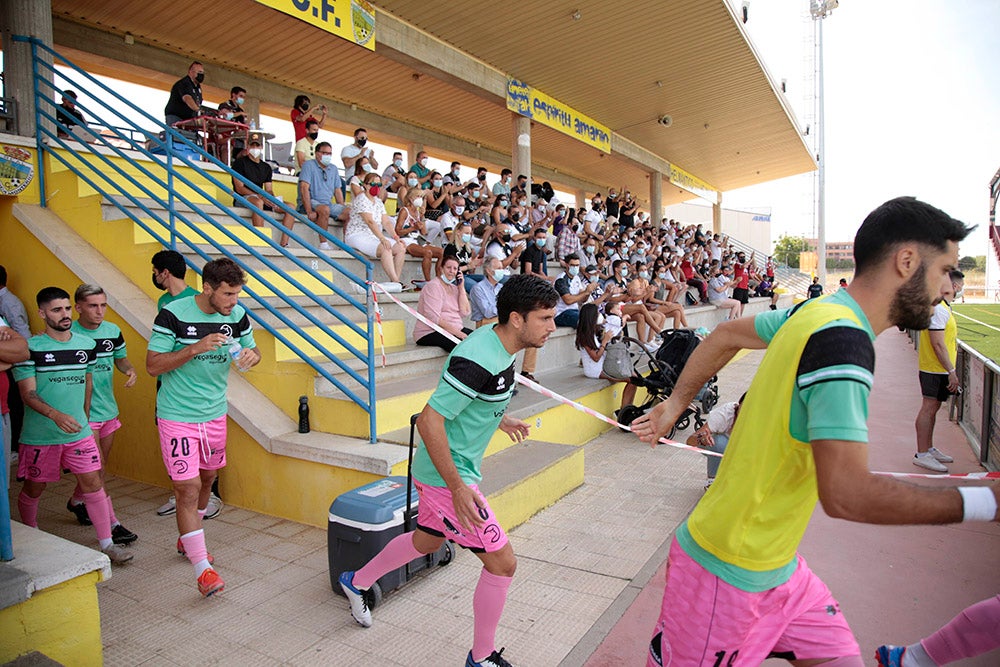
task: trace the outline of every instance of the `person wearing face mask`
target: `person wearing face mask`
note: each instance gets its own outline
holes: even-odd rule
[[[443,180],[444,184],[452,185],[459,188],[462,184],[460,178],[461,163],[457,161],[453,161],[450,166],[448,173],[444,175]]]
[[[427,206],[425,215],[427,219],[437,221],[442,215],[448,211],[451,206],[452,199],[450,186],[445,185],[439,172],[433,171],[430,175],[430,179],[425,185],[425,194],[427,198]]]
[[[362,181],[367,174],[376,172],[367,156],[361,156],[355,163],[351,176],[348,180],[348,186],[353,196],[358,196],[363,189]],[[381,189],[380,198],[384,203],[388,195],[385,188]]]
[[[500,260],[494,257],[489,257],[484,261],[482,278],[471,290],[469,295],[471,310],[471,318],[477,328],[497,322],[497,309],[496,298],[508,273],[502,266]],[[465,276],[468,281],[469,276]]]
[[[333,164],[332,148],[328,142],[320,142],[315,147],[316,159],[305,163],[299,175],[299,188],[298,208],[299,212],[305,214],[310,221],[314,221],[324,231],[328,230],[330,219],[346,222],[349,211],[344,205],[343,186],[339,170]],[[321,237],[319,247],[323,250],[333,249],[325,237]]]
[[[588,238],[582,247],[581,255],[581,262],[585,265],[592,265],[596,266],[598,263],[597,257],[598,251],[596,242]]]
[[[528,187],[528,180],[526,175],[519,174],[516,181],[516,185],[511,188],[511,196],[516,201],[523,199],[525,200],[522,206],[527,205]]]
[[[631,272],[628,261],[621,259],[614,262],[612,266],[612,277],[607,280],[604,285],[605,291],[611,303],[622,303],[622,312],[636,322],[636,336],[651,351],[655,351],[654,337],[663,329],[665,318],[662,314],[650,312],[645,305],[641,295],[630,293],[629,289]]]
[[[246,124],[248,120],[246,113],[242,105],[245,103],[246,91],[243,87],[235,86],[231,88],[229,100],[223,102],[217,107],[222,118],[238,123]]]
[[[343,176],[344,180],[349,182],[352,176],[357,174],[356,167],[357,163],[363,158],[367,158],[372,171],[378,170],[378,162],[375,158],[373,149],[368,143],[368,137],[366,129],[362,128],[357,128],[354,132],[354,142],[344,147],[341,152],[341,158],[344,170]]]
[[[558,235],[555,250],[556,257],[565,268],[566,264],[565,258],[572,254],[580,255],[582,264],[597,264],[592,251],[588,253],[584,253],[580,243],[579,222],[575,217],[575,211],[570,208],[570,214]],[[596,246],[593,242],[588,240],[587,248],[596,250]]]
[[[456,227],[452,236],[452,241],[444,247],[443,255],[454,255],[459,259],[460,269],[464,277],[462,281],[468,293],[476,283],[484,279],[484,275],[475,273],[478,267],[484,263],[474,244],[476,240],[469,223],[463,221]]]
[[[312,119],[306,122],[306,135],[295,143],[294,149],[297,165],[300,172],[306,162],[314,159],[315,155],[315,147],[318,141],[319,129],[318,121]]]
[[[165,120],[167,125],[172,125],[178,122],[196,117],[199,113],[203,100],[201,85],[204,79],[204,66],[196,61],[191,63],[187,75],[183,77],[173,84],[168,101],[164,109]]]
[[[493,195],[498,196],[505,195],[509,200],[511,193],[512,170],[508,168],[505,168],[501,171],[500,180],[492,186],[492,191]]]
[[[238,128],[220,126],[209,136],[214,136],[218,158],[222,163],[227,163],[230,157],[229,150],[231,141],[232,147],[232,156],[234,160],[245,154],[245,140],[240,136],[232,136],[238,132]],[[230,99],[218,105],[218,114],[221,119],[246,125],[247,121],[246,111],[241,107],[245,100],[246,91],[242,87],[236,86],[230,90]]]
[[[505,269],[509,268],[516,262],[524,248],[524,245],[516,246],[512,243],[512,231],[511,226],[505,223],[502,223],[496,227],[493,237],[488,243],[485,252],[485,256],[498,258]]]
[[[444,257],[441,262],[442,272],[440,277],[426,284],[420,294],[417,311],[425,318],[461,340],[466,338],[473,330],[464,326],[463,318],[470,316],[471,308],[468,295],[463,285],[463,276],[459,268],[458,258],[449,255]],[[451,352],[457,344],[418,319],[414,327],[413,336],[417,345],[442,347],[446,352]]]
[[[437,259],[436,275],[440,275],[440,262],[445,252],[441,247],[433,244],[428,240],[428,231],[423,216],[424,196],[422,191],[418,189],[407,191],[404,201],[405,205],[400,209],[396,217],[395,232],[406,248],[406,253],[410,255],[421,259],[424,282],[430,281],[432,262]]]
[[[386,190],[392,193],[397,193],[406,187],[406,172],[404,168],[403,156],[401,152],[397,151],[393,153],[393,160],[382,173],[382,180]]]
[[[431,237],[432,242],[439,242],[441,235],[445,235],[442,243],[451,243],[454,239],[454,231],[461,224],[467,221],[466,216],[468,209],[466,199],[461,196],[456,196],[451,198],[450,203],[450,207],[441,212],[436,222],[438,227],[436,235]],[[434,193],[433,189],[428,193]]]
[[[581,306],[589,301],[598,287],[597,282],[590,282],[587,278],[580,274],[581,269],[579,256],[571,255],[566,258],[567,264],[567,270],[556,278],[554,286],[560,297],[556,304],[556,313],[555,322],[557,326],[562,326],[576,328],[579,320]],[[610,293],[606,289],[602,299]]]
[[[307,131],[306,128],[307,122],[311,119],[316,120],[321,129],[325,122],[327,114],[327,109],[325,105],[320,105],[317,109],[320,113],[319,118],[315,118],[313,114],[309,112],[311,105],[309,97],[305,95],[297,95],[294,101],[293,106],[290,112],[290,119],[293,125],[295,141],[297,142],[305,136]]]
[[[603,327],[604,321],[596,305],[592,303],[581,306],[575,345],[580,354],[585,377],[593,379],[603,379],[613,383],[623,382],[622,380],[610,377],[603,372],[606,348],[614,336],[614,332],[609,328]],[[621,408],[632,404],[636,393],[637,385],[628,380],[623,389],[622,395]]]
[[[273,196],[272,176],[273,172],[271,166],[262,160],[262,147],[260,134],[250,134],[247,154],[236,159],[232,166],[233,171],[269,194]],[[235,193],[242,196],[254,207],[270,212],[275,210],[272,205],[248,186],[242,181],[234,177],[232,181]],[[251,219],[254,227],[264,227],[264,219],[256,209],[251,207]],[[290,229],[294,223],[294,218],[290,212],[284,212],[282,217],[283,225]],[[233,199],[233,206],[247,207],[243,202]],[[281,246],[287,246],[288,238],[283,234],[281,242]]]
[[[431,182],[432,173],[429,167],[429,158],[426,151],[420,151],[416,157],[416,162],[410,166],[409,171],[415,173],[417,180],[417,185],[425,190],[431,188]],[[408,186],[412,188],[417,186]]]
[[[547,281],[553,280],[547,275],[547,260],[546,251],[547,233],[545,227],[538,227],[534,231],[527,246],[520,256],[520,273],[525,274],[534,274]],[[534,380],[533,374],[536,369],[537,361],[537,348],[525,349],[522,365],[522,374],[529,379]]]
[[[353,198],[349,210],[349,216],[344,233],[344,240],[347,245],[369,257],[379,259],[390,282],[400,283],[402,270],[406,254],[406,246],[395,232],[393,220],[387,215],[384,205],[379,196],[382,184],[380,174],[370,173],[365,176],[363,181],[365,188],[359,196]]]

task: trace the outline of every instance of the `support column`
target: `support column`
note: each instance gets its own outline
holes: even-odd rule
[[[660,222],[663,217],[663,201],[662,190],[663,174],[657,170],[649,174],[650,186],[649,192],[650,202],[650,219],[654,226],[659,227]]]
[[[528,179],[529,191],[532,182],[531,171],[531,121],[527,117],[511,112],[513,120],[512,127],[513,132],[512,149],[512,170],[516,181],[516,177],[521,174],[525,175]]]
[[[51,48],[53,42],[52,27],[52,9],[50,0],[3,0],[0,4],[0,36],[3,42],[4,68],[4,97],[16,99],[17,117],[16,134],[23,136],[36,136],[35,105],[31,52],[31,45],[23,42],[13,42],[11,35],[35,37]],[[42,87],[42,94],[54,100],[55,92]],[[51,63],[53,59],[47,54],[38,54],[47,62]],[[54,105],[44,110],[54,115]],[[41,73],[51,81],[51,72]],[[49,121],[44,121],[53,131],[55,126]]]
[[[722,234],[722,191],[717,191],[717,201],[712,208],[712,221],[713,233]]]
[[[420,152],[425,150],[424,144],[415,142],[409,145],[408,150],[408,161],[406,165],[407,169],[412,165],[416,163],[416,157]]]
[[[576,202],[576,207],[585,209],[589,208],[589,202],[588,197],[586,191],[582,190],[578,190],[575,192]]]

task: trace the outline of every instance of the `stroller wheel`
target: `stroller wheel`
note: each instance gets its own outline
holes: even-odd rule
[[[625,426],[629,426],[632,422],[643,414],[643,410],[638,407],[633,405],[629,405],[616,412],[618,422]]]

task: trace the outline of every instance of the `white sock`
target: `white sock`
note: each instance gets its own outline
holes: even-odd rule
[[[937,663],[933,661],[918,641],[917,643],[907,646],[901,662],[901,667],[937,667]]]
[[[120,521],[116,521],[110,525],[112,529],[116,527],[121,525]]]
[[[212,569],[211,565],[207,559],[204,559],[194,564],[194,568],[196,573],[196,577],[200,577],[205,570]]]
[[[112,538],[108,538],[99,540],[99,545],[102,551],[113,544]]]

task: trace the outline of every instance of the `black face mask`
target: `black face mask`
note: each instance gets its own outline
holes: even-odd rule
[[[361,147],[365,146],[367,142],[367,138],[358,138],[357,141],[358,146]]]
[[[486,175],[480,175],[479,174],[478,179],[480,182],[484,182],[486,179]]]
[[[505,243],[510,241],[511,239],[511,234],[507,233],[504,233],[501,238]]]
[[[156,274],[155,271],[152,275],[152,281],[155,287],[160,290],[164,290],[164,292],[167,288],[159,284],[156,278]]]
[[[196,74],[195,78],[198,83],[200,83],[204,81],[204,72],[200,72]]]
[[[318,132],[310,132],[312,133],[307,133],[308,138],[315,140],[318,138]]]
[[[311,105],[307,102],[303,102],[300,108],[301,108],[302,111],[307,111]]]

